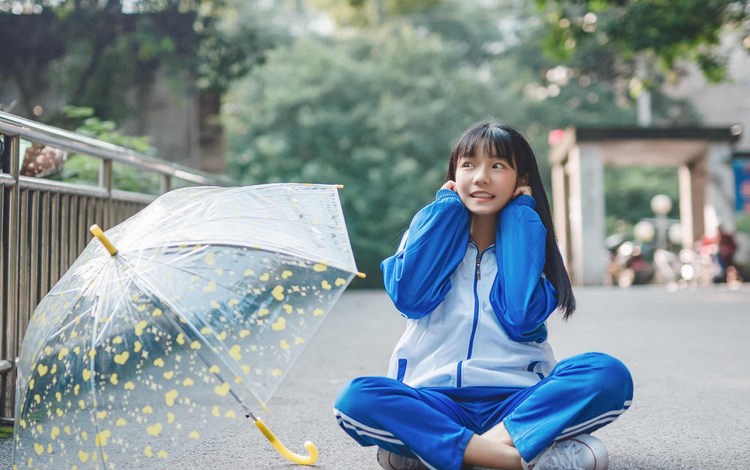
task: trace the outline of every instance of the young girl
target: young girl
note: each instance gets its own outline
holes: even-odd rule
[[[568,275],[556,244],[549,207],[533,153],[527,141],[514,128],[485,121],[467,129],[452,149],[447,180],[432,203],[420,211],[414,218],[398,252],[382,263],[385,287],[398,310],[408,319],[406,330],[393,352],[387,377],[360,377],[341,390],[334,409],[339,425],[362,446],[379,446],[378,461],[384,469],[460,469],[463,465],[507,469],[606,469],[608,464],[605,446],[588,434],[614,420],[630,406],[633,386],[629,371],[619,360],[601,353],[586,353],[557,363],[547,340],[546,319],[558,308],[567,320],[576,307]]]

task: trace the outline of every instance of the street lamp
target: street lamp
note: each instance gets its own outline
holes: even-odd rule
[[[672,210],[672,201],[667,195],[659,194],[650,199],[650,207],[652,211],[656,216],[657,243],[656,247],[662,249],[666,248],[666,234],[667,230],[666,223],[666,215]]]
[[[655,230],[653,224],[646,220],[642,220],[635,224],[633,228],[633,233],[636,239],[644,243],[650,243],[653,239],[655,234]]]
[[[680,245],[683,243],[682,232],[682,226],[680,222],[670,225],[667,231],[668,232],[667,237],[669,241],[673,246]]]

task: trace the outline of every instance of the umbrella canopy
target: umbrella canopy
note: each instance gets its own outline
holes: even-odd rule
[[[237,188],[188,188],[168,192],[132,218],[105,233],[104,244],[94,240],[39,305],[25,335],[18,366],[14,459],[16,468],[61,469],[107,468],[118,469],[164,467],[174,452],[205,433],[267,401],[305,344],[357,272],[335,185],[276,184]]]

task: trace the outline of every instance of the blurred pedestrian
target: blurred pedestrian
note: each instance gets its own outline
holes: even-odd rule
[[[718,260],[722,272],[721,276],[725,282],[727,279],[727,272],[732,269],[736,269],[734,262],[734,257],[737,247],[733,234],[729,233],[720,225],[718,228],[717,240],[718,238]]]

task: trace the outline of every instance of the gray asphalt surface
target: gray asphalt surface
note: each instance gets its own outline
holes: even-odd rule
[[[633,407],[617,421],[595,433],[609,448],[611,470],[653,469],[658,470],[689,469],[750,469],[750,342],[747,337],[750,327],[750,284],[733,291],[724,286],[671,293],[659,286],[627,289],[603,288],[577,288],[578,309],[572,320],[566,323],[556,317],[550,321],[550,340],[558,359],[588,351],[603,351],[622,359],[629,367],[636,383]],[[378,291],[353,291],[346,293],[319,330],[269,404],[271,412],[258,414],[292,451],[304,454],[303,441],[312,440],[321,452],[315,468],[334,470],[377,469],[374,448],[361,448],[338,428],[332,414],[332,404],[340,387],[358,375],[384,375],[391,350],[403,330],[404,320],[396,313],[385,293]],[[239,422],[189,447],[169,462],[168,469],[281,469],[301,468],[284,460],[249,422]],[[0,458],[1,468],[10,468],[12,439],[1,439]]]

